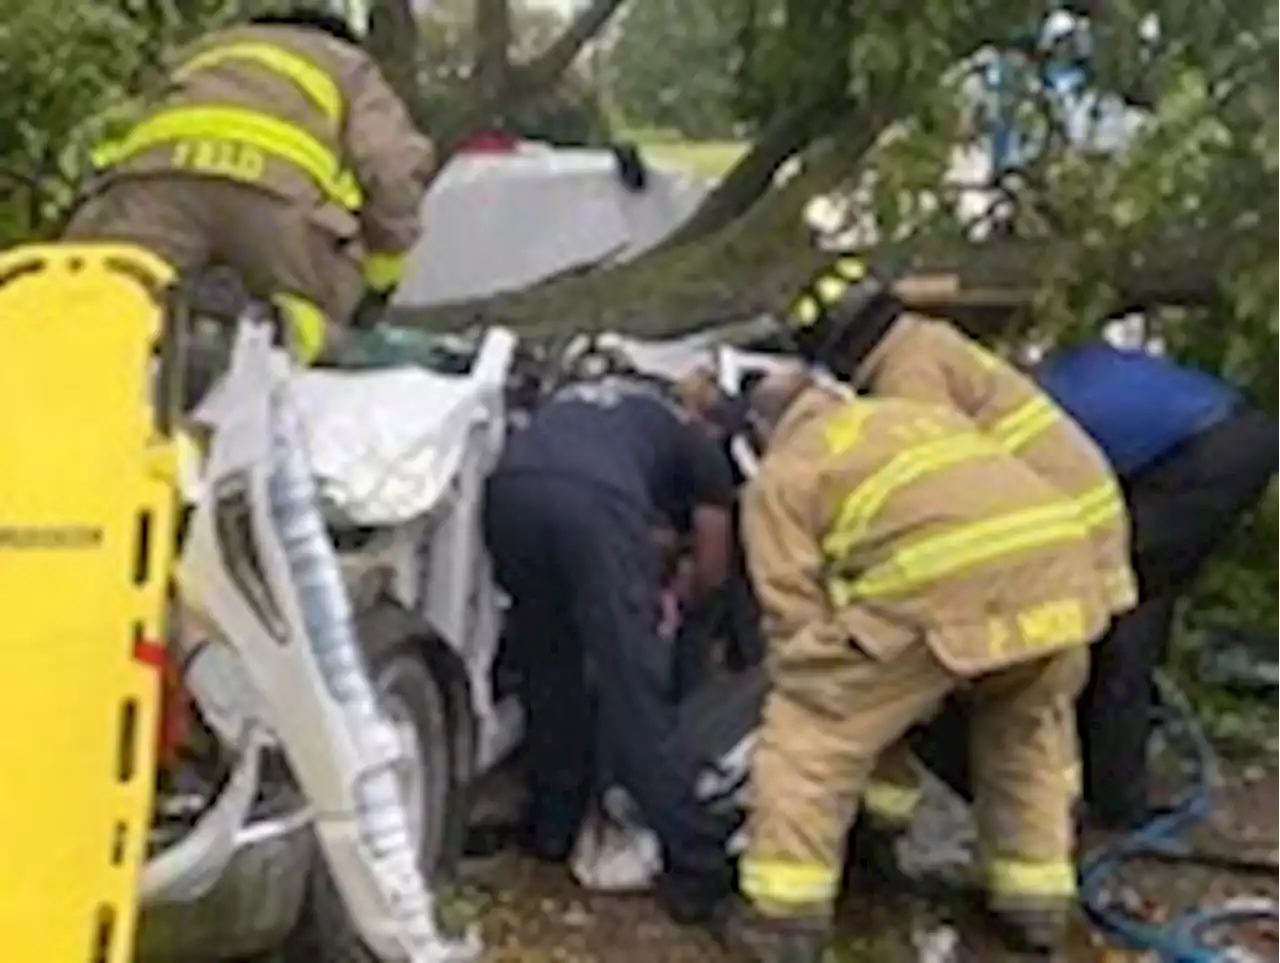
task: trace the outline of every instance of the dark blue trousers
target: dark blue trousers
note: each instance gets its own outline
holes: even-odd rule
[[[681,891],[711,892],[727,889],[731,880],[725,846],[734,824],[698,803],[694,791],[701,762],[694,747],[668,738],[676,724],[676,708],[670,698],[670,659],[667,647],[658,637],[660,559],[644,508],[601,488],[548,472],[513,471],[492,476],[486,493],[485,534],[498,581],[514,600],[506,637],[524,677],[534,841],[546,850],[568,850],[596,782],[596,764],[607,765],[611,778],[628,791],[663,844],[668,884]]]

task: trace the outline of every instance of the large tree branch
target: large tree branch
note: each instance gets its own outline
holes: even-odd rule
[[[909,244],[881,255],[899,259],[901,266],[897,288],[900,297],[913,309],[954,318],[977,330],[1029,323],[1043,293],[1045,280],[1060,276],[1063,265],[1097,261],[1077,238],[1032,239],[1008,237],[960,246],[933,243]],[[1160,306],[1203,307],[1214,305],[1220,295],[1219,280],[1233,248],[1235,231],[1225,227],[1193,230],[1169,224],[1137,240],[1125,250],[1113,251],[1099,270],[1094,283],[1111,287],[1104,313],[1110,317]]]
[[[573,62],[584,47],[601,32],[621,7],[625,0],[594,0],[579,13],[560,35],[542,54],[519,69],[519,83],[534,87],[538,93],[554,84]]]
[[[660,252],[639,261],[584,277],[566,279],[484,301],[426,309],[398,309],[393,321],[441,331],[488,325],[506,325],[534,338],[584,330],[619,330],[646,337],[665,338],[743,321],[779,310],[827,256],[800,242],[796,231],[771,248],[747,242],[738,226],[680,251]],[[1041,281],[1086,252],[1076,240],[1003,238],[978,244],[928,241],[881,247],[867,253],[871,261],[896,265],[898,293],[912,309],[953,318],[974,331],[990,331],[1029,324],[1043,289]],[[1214,304],[1236,232],[1226,228],[1193,231],[1172,227],[1153,233],[1110,259],[1097,284],[1110,286],[1113,295],[1108,315],[1161,305],[1206,306]]]
[[[704,200],[691,218],[665,243],[679,246],[721,229],[743,214],[768,190],[779,167],[844,118],[842,128],[861,126],[860,135],[846,158],[849,168],[858,167],[861,159],[910,101],[900,77],[891,69],[887,76],[859,75],[857,86],[863,93],[857,97],[848,93],[851,79],[846,62],[832,69],[824,69],[812,75],[808,95],[774,113],[753,145]],[[956,22],[950,42],[958,60],[964,60],[981,44],[986,26],[979,17],[971,21]],[[797,24],[805,31],[822,29],[825,14],[819,12],[817,21]],[[813,14],[813,4],[800,0],[796,10]]]
[[[460,143],[517,106],[544,93],[552,87],[572,64],[587,43],[600,33],[626,0],[592,0],[542,53],[526,63],[512,66],[506,73],[506,82],[497,90],[475,92],[474,99],[451,121],[447,121],[433,132],[444,157],[452,154]]]
[[[765,111],[768,119],[749,150],[705,197],[693,215],[666,243],[679,246],[726,226],[744,213],[769,189],[779,168],[843,117],[859,107],[849,94],[851,77],[849,51],[856,20],[848,4],[823,4],[805,0],[787,0],[782,30],[793,56],[786,95],[774,90],[767,100],[781,103]],[[744,64],[749,64],[754,41],[756,11],[754,5],[747,11],[740,41]],[[760,113],[758,104],[750,113]]]
[[[750,151],[738,161],[703,200],[693,215],[665,243],[672,245],[684,244],[723,228],[742,215],[768,191],[779,168],[789,159],[808,145],[832,116],[855,110],[853,102],[843,100],[836,106],[816,99],[792,106],[777,113],[760,134]]]
[[[458,330],[477,325],[504,325],[533,338],[586,330],[617,330],[648,337],[670,337],[778,311],[827,256],[815,250],[799,213],[810,198],[845,183],[881,130],[911,106],[919,86],[878,76],[863,79],[861,102],[877,106],[874,114],[856,110],[813,149],[801,176],[766,194],[737,219],[689,244],[665,245],[634,262],[543,283],[528,290],[463,304],[394,310],[391,320],[436,331]],[[958,241],[921,241],[871,251],[871,258],[900,266],[899,292],[912,308],[953,317],[970,327],[987,329],[1030,319],[1049,281],[1095,254],[1077,238],[1032,241],[1004,238],[976,245]],[[1233,231],[1225,229],[1191,231],[1169,228],[1134,240],[1100,266],[1095,282],[1115,295],[1105,310],[1119,311],[1162,304],[1211,305],[1233,245]],[[982,40],[978,23],[957,25],[951,49],[962,54],[973,50]]]
[[[395,322],[437,330],[459,330],[475,324],[501,324],[524,330],[631,327],[659,330],[663,324],[648,316],[656,310],[673,318],[698,318],[691,326],[725,323],[771,307],[822,261],[822,255],[812,250],[810,233],[800,214],[811,196],[833,189],[849,175],[849,157],[857,155],[864,131],[862,116],[846,122],[814,152],[799,175],[768,194],[741,218],[700,242],[677,248],[664,246],[631,263],[602,269],[582,276],[550,280],[525,291],[472,302],[428,308],[399,308],[392,313]]]

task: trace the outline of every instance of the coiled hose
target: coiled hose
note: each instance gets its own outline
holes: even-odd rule
[[[1201,907],[1160,923],[1147,922],[1127,913],[1107,897],[1106,889],[1123,864],[1136,858],[1167,853],[1170,842],[1204,817],[1211,808],[1213,786],[1217,782],[1218,760],[1214,750],[1185,695],[1164,674],[1156,677],[1160,702],[1170,718],[1170,734],[1185,744],[1192,761],[1192,782],[1172,808],[1125,837],[1095,849],[1081,862],[1081,900],[1090,918],[1107,935],[1131,948],[1155,953],[1162,963],[1221,963],[1230,958],[1228,950],[1209,946],[1202,940],[1206,932],[1228,925],[1257,920],[1278,920],[1276,901],[1259,900],[1224,906]]]

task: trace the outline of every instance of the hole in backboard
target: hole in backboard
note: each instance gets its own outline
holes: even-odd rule
[[[138,516],[133,579],[135,585],[141,586],[146,584],[150,571],[150,553],[152,521],[150,510],[143,510]]]
[[[93,940],[91,946],[90,963],[109,963],[114,938],[116,919],[115,908],[107,904],[100,904],[96,913]]]
[[[117,758],[117,778],[120,783],[127,783],[132,779],[136,771],[136,746],[138,709],[136,700],[130,698],[121,702],[118,735]]]

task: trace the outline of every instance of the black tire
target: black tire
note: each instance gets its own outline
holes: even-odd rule
[[[450,871],[462,846],[458,826],[465,826],[464,800],[466,787],[458,775],[470,767],[456,757],[456,749],[469,743],[459,739],[456,694],[451,694],[451,680],[440,669],[439,646],[443,645],[401,608],[382,601],[358,620],[358,630],[375,685],[395,723],[412,725],[422,761],[419,799],[410,818],[418,820],[420,865],[431,880],[439,880]],[[365,945],[351,919],[322,857],[315,860],[308,896],[298,928],[283,953],[284,963],[382,963],[381,958]]]

